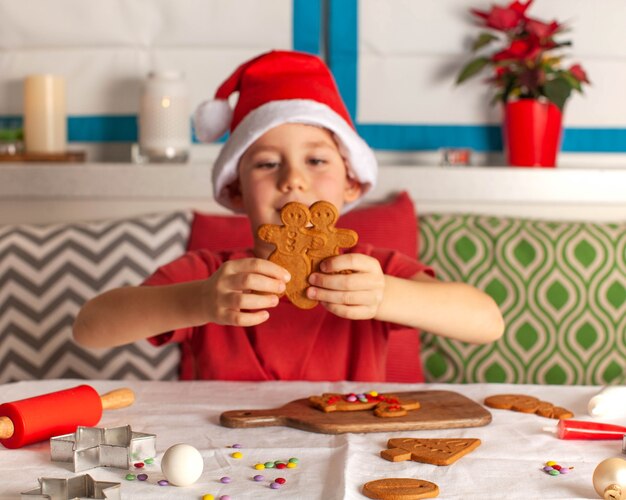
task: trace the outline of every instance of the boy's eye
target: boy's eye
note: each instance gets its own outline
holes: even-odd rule
[[[262,169],[270,169],[275,168],[279,166],[279,162],[273,162],[267,161],[269,162],[260,162],[255,165],[255,168]]]
[[[326,163],[326,161],[325,159],[314,157],[316,158],[310,158],[308,161],[309,164],[316,166],[322,165]]]

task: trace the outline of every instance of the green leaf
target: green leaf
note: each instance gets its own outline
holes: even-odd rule
[[[499,38],[492,33],[484,32],[481,33],[472,46],[472,51],[477,51],[483,47],[489,44],[493,41]]]
[[[549,81],[544,86],[544,94],[548,99],[559,107],[559,109],[563,110],[565,103],[570,95],[572,88],[568,82],[563,78],[559,77]]]
[[[572,88],[582,93],[582,89],[581,82],[573,76],[570,72],[566,71],[561,71],[560,75]]]
[[[490,61],[487,57],[480,57],[469,62],[461,71],[457,79],[456,84],[460,84],[461,83],[480,72]]]

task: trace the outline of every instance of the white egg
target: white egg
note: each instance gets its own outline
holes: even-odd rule
[[[190,485],[196,482],[202,473],[203,469],[203,459],[199,451],[191,445],[185,444],[176,444],[167,449],[162,458],[161,463],[161,469],[165,477],[171,485],[184,486]]]

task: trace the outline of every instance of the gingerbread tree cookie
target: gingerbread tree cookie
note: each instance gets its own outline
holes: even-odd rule
[[[444,438],[440,439],[418,438],[393,438],[388,441],[388,449],[381,451],[381,457],[393,462],[412,460],[417,462],[428,463],[436,465],[449,465],[478,447],[481,443],[480,439],[466,438]]]
[[[269,260],[287,269],[291,275],[291,280],[287,283],[286,294],[290,301],[299,308],[308,309],[316,306],[318,301],[309,299],[305,293],[309,285],[308,280],[310,273],[319,269],[319,264],[323,259],[338,254],[340,248],[354,247],[358,238],[356,232],[346,229],[336,229],[334,225],[338,217],[337,209],[330,202],[318,201],[311,206],[312,212],[305,205],[295,202],[287,203],[281,210],[280,216],[283,225],[263,224],[257,229],[257,234],[260,239],[275,245],[277,249],[269,255]]]

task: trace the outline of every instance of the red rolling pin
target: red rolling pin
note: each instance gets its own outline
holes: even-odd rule
[[[134,397],[132,390],[125,388],[112,391],[101,396],[90,386],[81,385],[76,387],[0,405],[0,442],[7,448],[17,448],[56,436],[75,432],[78,426],[95,426],[101,418],[103,409],[113,409],[126,407],[133,403]]]

